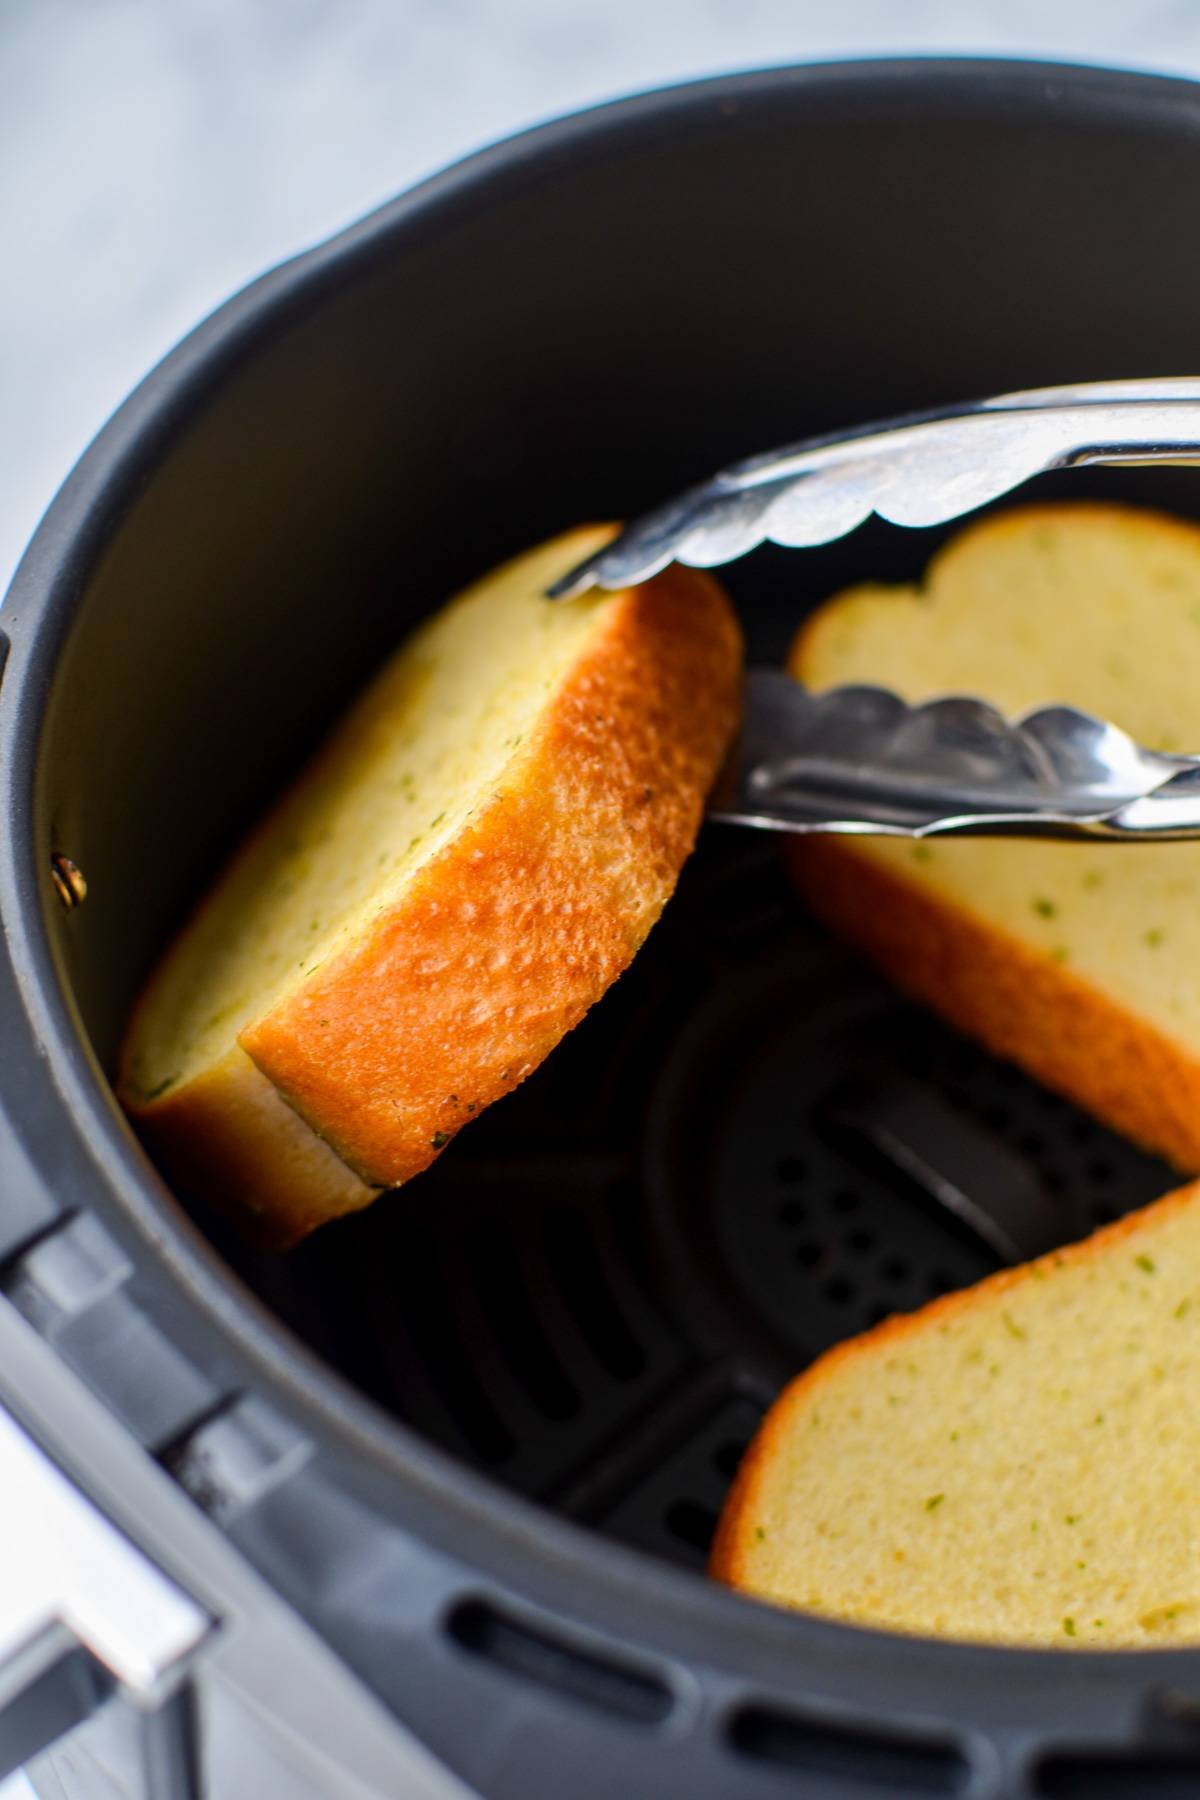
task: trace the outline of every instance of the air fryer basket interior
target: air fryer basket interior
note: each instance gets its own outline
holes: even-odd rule
[[[435,184],[401,215],[316,258],[263,313],[251,295],[226,319],[217,365],[144,428],[154,454],[134,499],[99,529],[50,692],[40,750],[39,803],[46,841],[76,857],[89,881],[87,905],[56,923],[72,1005],[105,1067],[140,980],[202,882],[388,645],[466,578],[572,521],[632,513],[733,457],[847,423],[1006,388],[1194,368],[1200,279],[1198,110],[1184,90],[1082,74],[1064,82],[1002,67],[989,73],[742,79],[560,134],[531,175],[520,158]],[[944,1178],[991,1210],[1012,1193],[1042,1198],[1050,1240],[1064,1241],[1167,1188],[1168,1171],[906,1005],[808,921],[772,845],[710,827],[667,914],[633,969],[532,1080],[463,1133],[434,1169],[366,1214],[326,1229],[288,1259],[255,1258],[219,1220],[197,1213],[229,1260],[290,1327],[381,1404],[491,1477],[615,1538],[698,1568],[740,1451],[779,1383],[829,1343],[996,1266],[984,1244],[955,1228],[928,1190]],[[873,525],[825,551],[759,553],[727,572],[755,660],[777,660],[806,608],[855,575],[913,576],[939,540]],[[1200,514],[1200,476],[1077,477],[1040,491],[1117,493]],[[870,1124],[878,1107],[903,1120],[933,1173],[924,1184],[879,1151]]]

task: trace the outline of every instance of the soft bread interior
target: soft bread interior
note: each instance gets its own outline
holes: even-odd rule
[[[528,733],[592,634],[602,629],[613,599],[599,594],[564,604],[547,603],[543,592],[553,579],[611,535],[597,527],[522,556],[468,591],[415,634],[382,670],[306,773],[230,866],[155,980],[141,1014],[124,1085],[142,1103],[158,1098],[228,1054],[246,1024],[259,1018],[358,933],[459,830],[523,754]]]
[[[1151,513],[1085,503],[1016,509],[966,529],[932,564],[922,585],[894,588],[864,584],[833,599],[801,633],[792,656],[793,672],[816,690],[861,681],[888,684],[912,701],[958,692],[987,697],[1011,717],[1048,702],[1072,703],[1111,720],[1150,748],[1200,752],[1200,528]],[[1103,847],[981,839],[912,844],[857,839],[853,850],[1019,939],[1086,979],[1190,1049],[1200,1054],[1200,843],[1165,844],[1120,851]]]
[[[778,1402],[750,1454],[717,1548],[716,1572],[761,1596],[839,1617],[925,1633],[1060,1646],[1156,1645],[1200,1638],[1200,1551],[1195,1490],[1200,1451],[1200,1190],[1192,1188],[1074,1248],[888,1324],[824,1357]]]

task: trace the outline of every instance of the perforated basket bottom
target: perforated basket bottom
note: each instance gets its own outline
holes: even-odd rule
[[[1026,1218],[1024,1253],[1070,1240],[1169,1189],[1171,1172],[904,1002],[808,920],[770,843],[713,831],[687,871],[677,897],[634,967],[537,1075],[463,1134],[427,1176],[367,1214],[326,1230],[275,1272],[276,1298],[335,1363],[420,1431],[502,1482],[614,1537],[688,1566],[702,1566],[723,1495],[763,1410],[785,1380],[833,1342],[987,1274],[1002,1259],[933,1197],[939,1192],[1004,1222]]]

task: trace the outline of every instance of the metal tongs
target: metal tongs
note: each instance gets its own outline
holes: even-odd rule
[[[911,706],[884,687],[846,686],[816,696],[780,670],[749,671],[742,733],[711,802],[709,817],[771,830],[917,837],[953,833],[1149,841],[1200,836],[1200,757],[1149,752],[1114,726],[1072,707],[1053,704],[1011,722],[978,697],[953,696]],[[834,541],[874,514],[899,526],[926,527],[955,519],[1043,472],[1100,464],[1200,464],[1200,378],[1158,378],[1028,391],[813,440],[740,462],[640,520],[554,585],[550,598],[567,599],[597,586],[616,590],[645,580],[673,561],[705,568],[727,564],[766,540],[797,549]]]

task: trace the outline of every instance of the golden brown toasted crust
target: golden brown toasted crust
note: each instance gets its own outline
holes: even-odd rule
[[[146,1105],[126,1100],[145,1135],[171,1167],[199,1177],[212,1196],[254,1194],[257,1234],[282,1246],[426,1168],[459,1128],[528,1075],[627,966],[666,902],[696,838],[705,799],[738,720],[742,640],[731,607],[715,580],[697,571],[672,568],[639,589],[616,596],[605,624],[546,710],[521,760],[508,766],[503,788],[413,880],[364,940],[343,952],[239,1037],[245,1056]],[[280,1141],[286,1141],[286,1166],[275,1166]]]
[[[920,999],[996,1053],[1017,1061],[1041,1081],[1112,1124],[1120,1132],[1166,1158],[1184,1175],[1200,1171],[1200,1062],[1185,1049],[1070,971],[1000,930],[906,880],[846,843],[813,840],[789,848],[791,868],[812,909],[836,931],[861,946],[901,989]]]
[[[1081,1241],[1014,1268],[1002,1270],[971,1287],[936,1299],[913,1314],[895,1315],[865,1333],[832,1347],[785,1387],[769,1409],[744,1456],[726,1499],[710,1553],[709,1574],[733,1587],[746,1585],[754,1520],[759,1514],[762,1479],[793,1433],[792,1419],[813,1400],[832,1373],[845,1363],[859,1357],[873,1357],[956,1316],[975,1310],[982,1299],[1003,1295],[1054,1270],[1106,1257],[1116,1246],[1153,1234],[1166,1214],[1200,1205],[1200,1187],[1194,1184],[1175,1190],[1160,1200],[1123,1217]]]
[[[363,1182],[283,1099],[241,1048],[235,1046],[220,1063],[136,1114],[142,1137],[182,1190],[233,1214],[252,1238],[265,1248],[287,1248],[319,1223],[370,1204],[380,1190]]]
[[[1200,1172],[1200,1061],[1181,1045],[1108,997],[1065,966],[882,865],[850,840],[814,839],[788,846],[790,866],[811,907],[833,930],[864,949],[901,989],[925,1003],[960,1028],[1172,1164],[1184,1175]],[[973,523],[934,555],[923,581],[931,589],[944,565],[985,537],[998,543],[1027,529],[1031,515],[1041,523],[1075,523],[1081,515],[1179,539],[1192,548],[1200,535],[1196,524],[1158,512],[1095,501],[1025,505]],[[787,665],[800,679],[819,657],[820,637],[838,625],[836,600],[806,619],[793,640]]]
[[[667,900],[696,835],[706,794],[736,723],[740,641],[728,604],[714,582],[694,571],[672,570],[621,597],[600,635],[547,712],[526,758],[487,808],[415,878],[400,903],[380,918],[369,939],[326,964],[317,976],[243,1034],[240,1042],[267,1077],[369,1183],[394,1186],[427,1166],[457,1129],[529,1074],[628,964]]]

